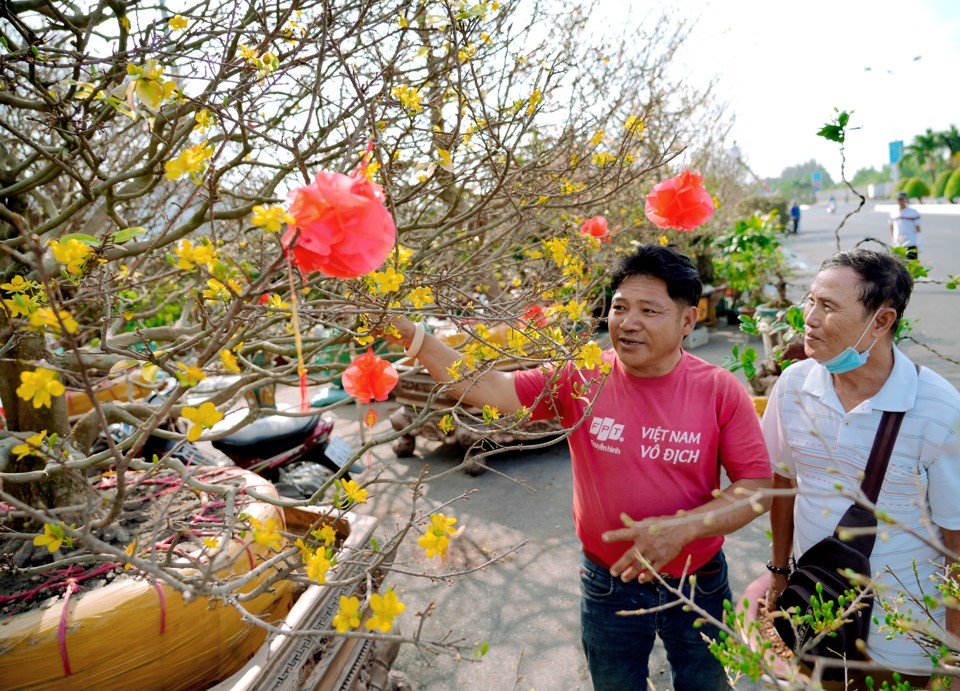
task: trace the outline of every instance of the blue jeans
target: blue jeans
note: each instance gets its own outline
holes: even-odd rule
[[[647,690],[648,659],[657,635],[662,639],[670,663],[675,691],[710,691],[730,688],[722,664],[711,653],[701,634],[713,639],[717,638],[717,627],[710,625],[694,628],[694,623],[700,616],[694,612],[684,612],[681,605],[649,614],[622,616],[616,612],[661,607],[678,599],[659,583],[624,582],[611,576],[608,570],[583,556],[581,570],[581,618],[582,640],[595,691]],[[724,599],[733,599],[727,577],[727,566],[723,553],[719,552],[697,572],[694,602],[722,622]],[[690,584],[685,581],[681,592],[689,594]],[[670,580],[671,586],[676,587],[680,580]]]

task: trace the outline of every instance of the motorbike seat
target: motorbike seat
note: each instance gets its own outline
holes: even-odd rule
[[[290,417],[279,415],[270,415],[260,418],[235,433],[212,442],[215,448],[229,455],[233,452],[243,455],[260,455],[260,450],[266,455],[273,455],[293,447],[309,438],[322,419],[319,415],[307,417]],[[211,432],[227,429],[235,425],[248,413],[244,410],[231,412],[213,428]]]

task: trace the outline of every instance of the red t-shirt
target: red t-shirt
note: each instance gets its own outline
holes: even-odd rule
[[[621,512],[636,520],[693,509],[713,499],[712,492],[719,488],[721,464],[730,480],[772,477],[769,458],[754,408],[742,384],[731,373],[684,352],[678,365],[666,376],[644,379],[627,373],[613,350],[606,350],[602,360],[612,366],[605,383],[601,370],[577,370],[571,362],[563,366],[554,382],[542,368],[515,372],[515,388],[521,403],[531,409],[533,419],[559,418],[566,429],[577,426],[568,438],[572,461],[574,500],[574,517],[577,534],[586,551],[612,566],[631,546],[630,542],[603,543],[602,533],[623,527]],[[688,556],[692,557],[688,573],[700,568],[721,548],[722,536],[691,541],[662,571],[680,577]],[[550,385],[549,393],[535,406],[537,397]]]

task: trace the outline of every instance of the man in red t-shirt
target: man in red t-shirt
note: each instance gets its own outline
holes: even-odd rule
[[[681,350],[682,339],[694,329],[702,285],[692,261],[668,246],[645,245],[623,261],[612,280],[612,301],[608,322],[613,348],[603,354],[603,365],[584,371],[569,363],[553,371],[529,370],[510,373],[492,370],[475,379],[452,385],[453,393],[471,405],[494,405],[506,414],[528,408],[536,419],[559,417],[566,429],[575,428],[568,438],[573,470],[575,527],[584,549],[580,571],[582,640],[595,689],[647,689],[648,656],[658,635],[663,642],[671,665],[675,691],[728,688],[727,677],[700,634],[716,637],[715,627],[693,628],[698,614],[674,605],[678,589],[718,620],[723,618],[723,600],[731,598],[721,537],[745,525],[767,504],[760,492],[772,485],[769,458],[754,410],[743,386],[729,373]],[[438,382],[449,381],[448,367],[461,356],[404,318],[395,323],[409,356],[416,356]],[[720,492],[721,465],[732,483]],[[622,616],[619,611],[656,610],[644,615]],[[695,584],[683,576],[696,573]]]

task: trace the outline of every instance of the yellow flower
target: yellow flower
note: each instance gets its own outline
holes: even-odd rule
[[[659,239],[659,244],[662,246],[666,246],[670,242],[668,237],[666,235],[662,235]]]
[[[162,78],[164,68],[153,59],[149,59],[141,66],[128,64],[127,69],[128,75],[138,77],[132,82],[131,86],[138,99],[151,110],[157,110],[163,101],[172,97],[176,91],[176,83],[172,80],[166,80]]]
[[[405,610],[405,604],[399,601],[395,591],[389,590],[384,597],[378,593],[374,593],[370,599],[370,606],[373,611],[373,615],[368,619],[365,625],[368,630],[378,630],[384,633],[389,632],[393,626],[393,619]]]
[[[43,443],[48,431],[44,430],[39,433],[27,438],[24,443],[13,447],[11,451],[16,456],[16,460],[20,460],[26,456],[32,454],[37,450],[42,449]]]
[[[572,194],[578,192],[584,188],[584,183],[580,183],[568,180],[563,180],[561,183],[561,194]]]
[[[632,115],[625,120],[624,128],[631,134],[641,134],[644,130],[645,124],[640,116]]]
[[[331,564],[321,550],[318,550],[310,556],[305,563],[307,576],[309,580],[315,581],[320,585],[324,585],[326,573],[330,568]]]
[[[385,294],[399,290],[400,287],[404,280],[404,274],[397,272],[392,266],[381,272],[372,272],[369,276],[375,285],[374,289],[378,292]]]
[[[183,371],[176,374],[181,385],[187,388],[195,386],[205,379],[206,375],[201,368],[178,362],[176,366]]]
[[[125,551],[128,557],[133,557],[136,551],[137,547],[137,540],[135,540],[126,546]],[[129,570],[134,568],[132,563],[128,563],[124,565],[124,570]]]
[[[458,522],[456,518],[447,517],[441,513],[431,515],[431,523],[426,532],[418,541],[418,546],[424,549],[428,559],[436,557],[445,558],[450,538],[455,532],[453,525]]]
[[[44,534],[34,538],[33,543],[36,546],[46,546],[49,552],[54,553],[58,551],[64,541],[64,532],[63,527],[57,524],[49,523],[44,524]]]
[[[185,30],[188,26],[188,20],[180,15],[177,15],[169,20],[168,24],[169,28],[173,31],[180,31]]]
[[[365,489],[361,489],[356,481],[350,480],[345,480],[341,478],[340,482],[342,490],[347,500],[351,503],[366,503],[367,499],[368,493]]]
[[[93,251],[90,246],[76,239],[72,238],[63,243],[54,240],[49,243],[56,261],[66,266],[67,272],[72,275],[78,275],[82,272],[83,266]]]
[[[289,303],[285,302],[279,294],[270,295],[266,303],[268,307],[282,310],[289,309],[290,305]]]
[[[576,300],[572,300],[568,303],[560,307],[560,311],[565,312],[571,321],[578,321],[584,317],[587,303],[586,300],[578,303]]]
[[[482,415],[485,423],[489,424],[501,417],[501,413],[497,407],[488,404],[483,406]]]
[[[11,319],[20,316],[29,317],[37,308],[37,303],[35,298],[31,296],[22,294],[15,294],[13,299],[2,299],[3,308]]]
[[[399,244],[396,249],[395,254],[391,255],[395,260],[397,270],[401,270],[405,268],[414,253],[414,251]]]
[[[283,547],[283,537],[277,530],[277,521],[272,517],[268,518],[264,524],[256,518],[250,517],[249,519],[253,533],[253,537],[255,542],[273,550],[278,551]]]
[[[590,141],[595,147],[602,143],[605,135],[605,130],[601,129],[598,129],[591,138]]]
[[[24,279],[23,276],[15,275],[9,283],[0,284],[0,288],[10,293],[22,293],[39,287],[37,283]]]
[[[322,541],[325,546],[332,546],[336,541],[336,532],[332,526],[328,524],[324,524],[321,528],[312,532],[312,535],[318,540]]]
[[[455,428],[455,424],[452,415],[448,414],[443,417],[438,425],[439,429],[445,434],[450,434]]]
[[[278,233],[281,229],[281,225],[294,223],[295,219],[291,216],[280,205],[275,205],[268,207],[258,205],[253,207],[253,216],[251,220],[254,225],[261,228],[270,233]]]
[[[52,397],[64,395],[65,386],[57,380],[55,371],[44,368],[39,368],[32,372],[21,372],[21,384],[16,390],[17,396],[26,401],[33,401],[33,408],[51,407]]]
[[[250,64],[256,65],[258,61],[258,54],[256,50],[249,47],[245,45],[241,44],[239,48],[241,56]]]
[[[187,440],[192,442],[198,440],[202,434],[203,429],[210,429],[218,422],[223,419],[224,414],[216,409],[215,404],[210,401],[206,401],[199,406],[199,408],[190,406],[184,407],[182,411],[182,416],[194,423],[188,432]]]
[[[551,238],[553,239],[543,241],[543,246],[549,253],[558,267],[562,267],[569,262],[569,258],[567,254],[568,238]]]
[[[401,86],[393,87],[391,91],[392,96],[400,101],[402,106],[407,109],[418,113],[422,112],[422,97],[418,89],[410,86],[402,85]]]
[[[212,246],[205,243],[201,243],[194,247],[190,239],[184,238],[173,251],[178,258],[176,266],[184,270],[193,270],[199,265],[205,265],[210,269],[216,258],[216,254]]]
[[[229,349],[222,349],[219,354],[222,364],[227,371],[234,374],[240,374],[241,371],[236,357]]]
[[[195,119],[196,123],[193,130],[204,134],[208,128],[215,126],[215,119],[212,113],[206,109],[202,109],[195,114]]]
[[[408,298],[417,309],[421,309],[426,304],[434,303],[434,299],[432,295],[432,288],[428,287],[416,287],[408,296]]]
[[[529,116],[534,114],[538,105],[544,100],[540,89],[535,89],[529,97],[526,113]]]
[[[176,159],[169,160],[165,164],[165,177],[170,180],[176,180],[185,175],[189,174],[195,183],[200,184],[202,174],[206,169],[207,165],[206,161],[212,157],[214,152],[213,145],[209,142],[204,142],[183,150]]]
[[[347,597],[342,595],[339,599],[340,608],[338,612],[333,618],[332,623],[339,633],[343,633],[353,628],[359,627],[360,623],[360,616],[359,612],[360,602],[358,598],[354,596]]]
[[[56,336],[62,333],[61,325],[67,332],[72,334],[77,332],[79,327],[78,324],[71,314],[65,310],[61,310],[56,314],[52,308],[37,308],[29,317],[30,326],[37,331],[48,331]]]
[[[601,152],[593,155],[592,160],[594,164],[602,167],[610,164],[616,162],[616,157],[608,152]]]
[[[602,350],[596,342],[590,341],[582,347],[576,355],[575,366],[581,369],[592,369],[602,364]]]
[[[225,285],[216,279],[209,279],[207,282],[209,289],[203,291],[204,298],[211,301],[219,301],[228,302],[233,296],[233,294],[238,294],[242,292],[242,287],[238,282],[233,279],[228,279],[229,288]],[[230,290],[234,291],[231,294]]]

